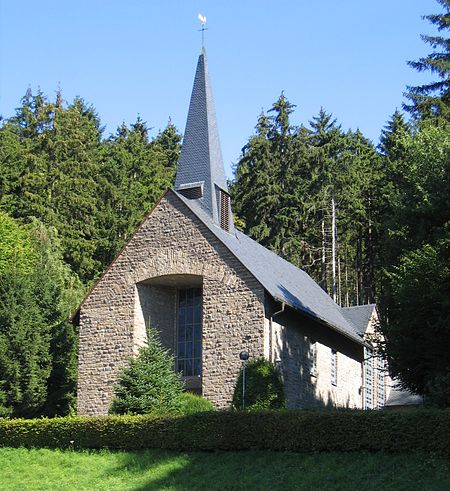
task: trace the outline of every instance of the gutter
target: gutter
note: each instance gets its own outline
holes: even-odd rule
[[[295,306],[288,304],[291,308],[299,312],[301,312],[305,315],[317,321],[318,321],[342,335],[343,335],[354,342],[367,347],[371,347],[369,344],[365,343],[363,339],[358,339],[347,332],[334,325],[327,321],[302,309],[296,308]],[[280,302],[284,306],[285,301],[279,298],[273,297],[275,300]],[[279,311],[274,314],[280,313]],[[283,307],[282,311],[284,311],[284,307]]]

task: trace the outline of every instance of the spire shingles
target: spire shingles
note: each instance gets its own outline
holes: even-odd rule
[[[223,163],[215,112],[205,50],[202,49],[197,66],[191,98],[184,137],[175,182],[175,190],[190,198],[200,202],[212,217],[214,222],[219,225],[221,213],[220,208],[221,199],[220,190],[228,192]],[[231,210],[229,210],[230,220],[229,228],[232,229],[232,223]]]

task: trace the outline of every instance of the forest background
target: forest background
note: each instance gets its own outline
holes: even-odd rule
[[[405,388],[428,396],[435,404],[450,405],[450,232],[449,227],[450,193],[450,39],[445,37],[450,25],[450,0],[437,0],[444,12],[426,17],[444,36],[424,36],[432,51],[429,56],[410,63],[415,70],[432,72],[437,80],[424,86],[408,88],[405,112],[395,111],[382,131],[378,148],[359,131],[343,130],[336,119],[323,108],[309,122],[296,127],[290,122],[295,107],[282,92],[270,110],[259,115],[254,132],[242,150],[230,187],[237,226],[262,244],[306,271],[342,306],[378,302],[387,343],[383,348],[393,375],[399,378]],[[165,190],[173,184],[182,136],[171,122],[154,137],[149,137],[149,127],[139,118],[131,125],[122,124],[113,135],[105,136],[97,111],[80,97],[67,104],[59,90],[52,101],[43,92],[27,91],[14,115],[2,120],[0,130],[0,416],[50,416],[72,413],[75,405],[77,329],[67,320],[87,291]]]

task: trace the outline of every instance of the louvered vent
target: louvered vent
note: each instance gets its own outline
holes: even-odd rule
[[[189,199],[197,199],[202,197],[203,195],[201,186],[197,186],[195,187],[185,188],[178,191],[180,193],[184,196]]]
[[[197,182],[192,182],[179,185],[176,190],[185,197],[189,199],[198,199],[203,197],[203,191],[204,181],[199,181]]]
[[[230,197],[227,193],[220,189],[220,224],[221,228],[228,232],[230,227],[229,225],[230,213],[229,214],[230,206]]]

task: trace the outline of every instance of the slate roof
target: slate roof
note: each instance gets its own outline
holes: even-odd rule
[[[356,331],[360,336],[364,335],[366,331],[371,317],[376,306],[375,304],[368,304],[366,305],[362,305],[350,307],[341,308],[341,312],[345,319],[351,324],[352,324]]]
[[[308,274],[262,246],[250,238],[231,227],[229,232],[222,229],[219,224],[216,194],[217,187],[227,190],[227,186],[223,164],[205,50],[202,49],[197,65],[182,148],[178,166],[174,192],[192,211],[222,242],[265,288],[273,298],[324,323],[355,341],[362,344],[362,338],[359,327],[355,327],[353,319],[344,316],[342,310],[332,299]],[[180,191],[189,184],[203,182],[203,198],[189,199]]]
[[[285,303],[289,306],[327,324],[335,330],[360,344],[363,344],[362,338],[355,326],[344,317],[342,310],[333,300],[308,274],[261,245],[246,235],[236,230],[232,233],[228,233],[215,224],[208,212],[199,204],[198,200],[191,200],[174,191],[179,198],[235,256],[255,277],[275,300]]]
[[[179,190],[181,186],[193,183],[203,182],[203,196],[200,200],[202,204],[212,215],[215,221],[219,223],[218,216],[215,185],[228,192],[228,189],[224,169],[218,130],[205,50],[203,48],[198,61],[189,108],[185,132],[180,157],[178,164],[175,185],[175,189]]]
[[[407,390],[403,389],[393,380],[393,384],[391,389],[387,400],[385,406],[387,408],[391,407],[406,406],[414,406],[423,405],[424,401],[422,396],[418,395],[412,393]]]
[[[198,60],[190,103],[184,138],[176,176],[174,193],[210,230],[235,256],[260,283],[273,298],[324,323],[359,344],[363,344],[362,334],[367,326],[364,322],[369,310],[373,311],[374,306],[363,306],[355,310],[340,308],[326,292],[306,273],[259,244],[249,237],[231,227],[229,233],[219,226],[217,198],[217,187],[227,191],[227,187],[212,96],[205,51],[203,48]],[[179,191],[193,183],[203,183],[203,197],[189,200]],[[76,319],[80,309],[72,318]]]

